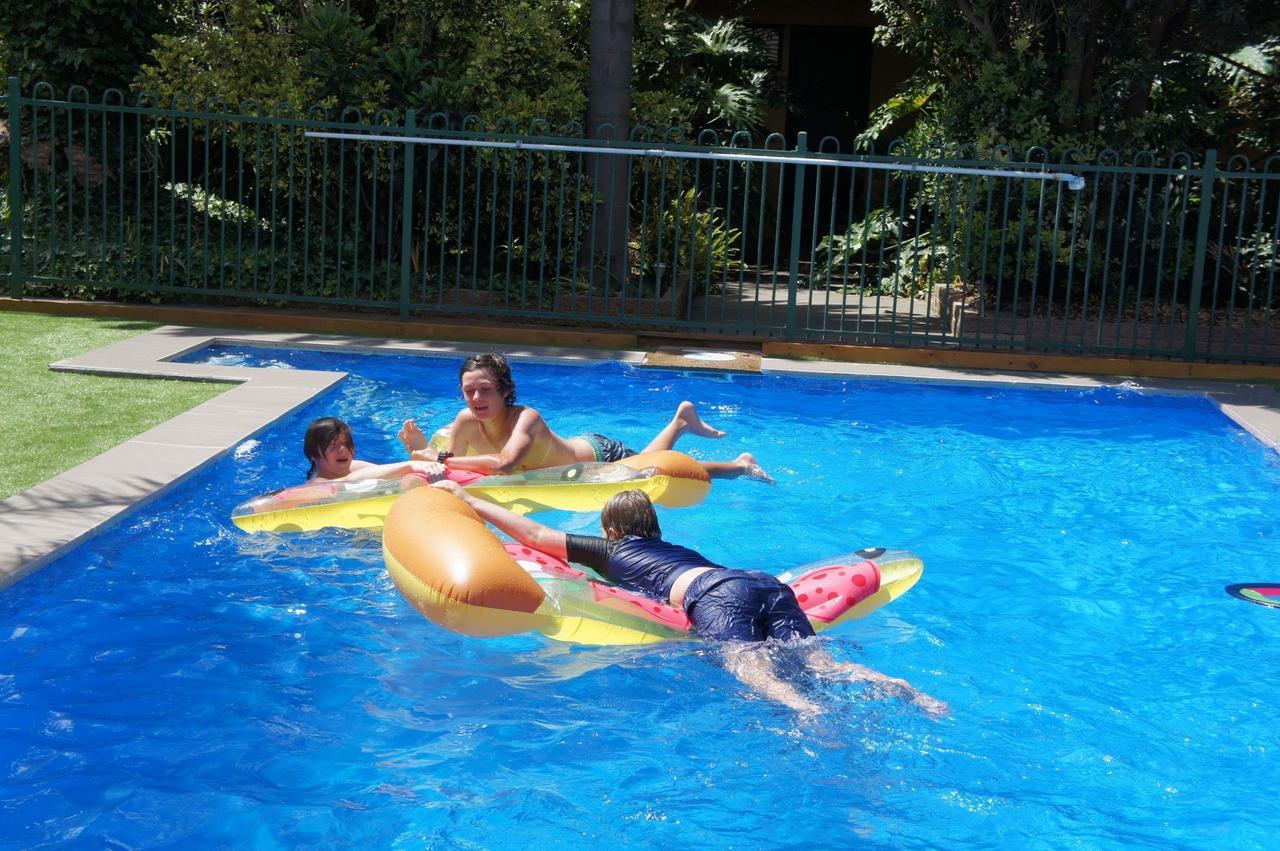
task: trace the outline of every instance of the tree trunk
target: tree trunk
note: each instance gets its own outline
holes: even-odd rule
[[[594,140],[602,136],[625,142],[629,135],[630,88],[635,0],[592,0],[590,18],[590,75],[588,97],[587,135]],[[594,270],[598,259],[607,271],[606,287],[609,279],[620,285],[627,278],[627,223],[629,203],[628,164],[626,156],[596,155],[586,157],[584,167],[596,192],[595,221],[580,255],[580,262]]]
[[[1162,56],[1166,37],[1172,22],[1172,17],[1175,13],[1176,0],[1170,0],[1153,11],[1143,47],[1145,60],[1142,64],[1142,70],[1137,73],[1131,85],[1131,89],[1125,111],[1126,118],[1136,118],[1146,113],[1148,107],[1155,75],[1153,69],[1157,67],[1157,57]]]

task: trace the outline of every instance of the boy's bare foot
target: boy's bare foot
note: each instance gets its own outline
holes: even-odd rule
[[[800,715],[806,718],[815,718],[822,714],[822,708],[818,703],[798,695],[793,698],[781,699],[782,702]]]
[[[694,404],[688,401],[681,402],[673,419],[677,424],[681,434],[688,433],[704,437],[716,439],[724,437],[725,433],[706,424],[701,418]]]
[[[775,484],[774,479],[765,472],[756,461],[753,455],[744,452],[732,461],[705,461],[700,463],[711,478],[730,479],[745,477],[768,484]]]
[[[775,480],[765,472],[756,461],[753,455],[743,452],[734,462],[741,466],[743,471],[741,475],[750,479],[760,481],[767,484],[775,484]]]
[[[410,454],[428,448],[428,442],[425,435],[413,420],[407,420],[399,431],[397,436],[406,449]]]

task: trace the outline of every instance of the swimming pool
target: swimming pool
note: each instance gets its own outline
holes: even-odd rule
[[[939,723],[850,687],[822,687],[827,714],[813,723],[749,696],[696,645],[601,649],[568,647],[530,636],[475,641],[438,630],[401,601],[383,570],[376,536],[330,532],[294,537],[244,537],[225,518],[240,499],[301,478],[300,434],[311,417],[331,413],[352,421],[362,457],[392,456],[397,424],[410,414],[438,426],[456,409],[456,360],[226,347],[207,354],[220,362],[350,370],[352,378],[0,597],[0,844],[32,848],[68,841],[150,847],[167,844],[435,846],[608,845],[742,847],[1132,845],[1266,847],[1280,823],[1267,799],[1280,777],[1274,758],[1276,612],[1226,597],[1225,583],[1274,578],[1280,483],[1278,459],[1201,398],[1152,395],[1135,388],[1043,391],[777,376],[681,374],[618,365],[517,364],[521,394],[566,435],[594,429],[642,443],[684,397],[730,433],[724,441],[684,440],[681,447],[704,459],[753,451],[779,483],[718,482],[703,507],[661,512],[665,533],[731,565],[776,570],[861,545],[907,546],[925,558],[925,578],[904,599],[827,639],[834,653],[906,679],[952,704],[953,717]],[[569,530],[593,530],[593,516],[542,515]]]

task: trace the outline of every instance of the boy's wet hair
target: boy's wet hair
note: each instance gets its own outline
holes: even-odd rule
[[[350,449],[353,457],[355,453],[354,439],[350,427],[342,420],[332,417],[324,417],[315,420],[309,425],[305,434],[303,451],[310,464],[307,474],[308,479],[317,471],[317,461],[335,440],[340,440]]]
[[[620,537],[635,536],[645,538],[661,538],[661,531],[655,510],[649,498],[644,492],[637,490],[629,490],[618,493],[608,500],[601,512],[600,522],[607,535],[611,529]]]
[[[503,396],[506,406],[511,407],[516,405],[516,386],[511,374],[510,368],[505,358],[501,355],[490,353],[470,356],[464,363],[459,373],[459,382],[465,373],[480,370],[488,371],[498,386],[498,390]]]

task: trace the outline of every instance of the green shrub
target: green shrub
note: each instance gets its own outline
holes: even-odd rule
[[[666,289],[673,281],[687,277],[699,292],[714,291],[719,282],[738,261],[738,243],[742,234],[739,229],[728,227],[717,209],[704,203],[695,189],[691,188],[672,197],[663,209],[651,208],[647,226],[642,226],[638,217],[630,246],[633,269],[654,288]]]
[[[0,59],[4,60],[5,76],[16,75],[28,86],[38,81],[48,82],[60,97],[72,86],[78,85],[96,93],[108,88],[125,89],[154,45],[153,39],[172,25],[167,4],[156,0],[6,0],[0,7]]]

